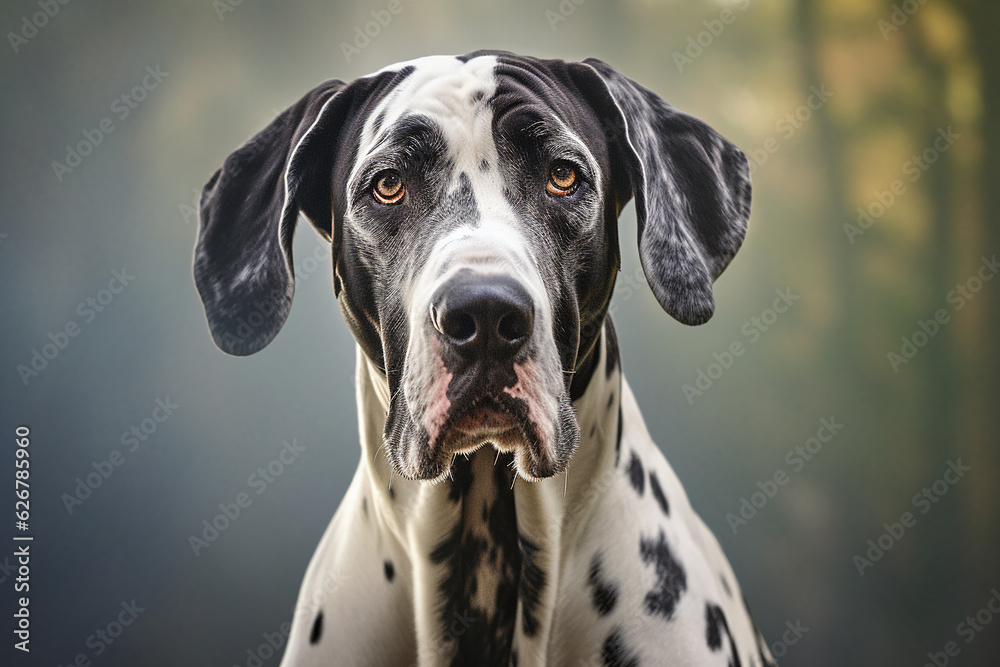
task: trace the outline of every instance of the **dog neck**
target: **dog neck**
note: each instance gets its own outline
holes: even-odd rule
[[[366,496],[371,494],[374,517],[408,557],[413,581],[431,584],[414,587],[418,645],[421,662],[455,661],[478,646],[479,656],[492,655],[498,664],[507,664],[512,645],[523,653],[536,645],[541,651],[547,643],[563,550],[572,548],[596,503],[613,482],[619,449],[622,387],[617,340],[609,317],[587,363],[580,365],[591,375],[573,405],[580,427],[581,441],[564,474],[533,482],[515,479],[508,455],[499,455],[488,445],[467,457],[457,457],[450,478],[438,484],[403,479],[392,471],[381,442],[390,398],[387,377],[358,349],[356,383]]]

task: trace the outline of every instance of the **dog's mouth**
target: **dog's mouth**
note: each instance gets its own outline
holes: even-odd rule
[[[453,419],[450,424],[451,428],[463,436],[474,439],[481,438],[487,439],[491,437],[499,438],[512,431],[516,431],[522,434],[521,419],[515,418],[511,409],[490,399],[486,399],[463,414]]]
[[[423,389],[398,392],[392,402],[386,430],[387,450],[396,472],[409,479],[439,481],[447,477],[456,456],[470,454],[485,446],[491,446],[499,452],[513,454],[515,471],[525,480],[532,481],[553,476],[564,470],[579,438],[579,430],[572,409],[561,385],[554,392],[551,383],[541,382],[537,362],[526,360],[499,368],[479,369],[474,373],[453,375],[439,363],[433,376],[427,378]],[[400,401],[398,394],[408,394]]]
[[[486,396],[469,402],[466,408],[458,404],[445,424],[436,443],[430,443],[432,456],[435,449],[439,449],[441,457],[452,457],[459,454],[470,454],[485,445],[490,445],[499,451],[512,453],[526,449],[538,456],[542,443],[537,436],[539,429],[537,425],[532,423],[523,404],[502,395],[498,397]]]
[[[428,454],[449,468],[455,456],[470,454],[484,446],[491,446],[499,452],[515,454],[515,465],[525,478],[532,479],[548,476],[554,472],[554,463],[549,460],[550,441],[554,434],[532,412],[532,407],[525,398],[512,395],[508,386],[493,390],[471,390],[462,395],[453,397],[436,439],[428,441]],[[428,423],[442,422],[436,415],[428,414],[424,421]]]

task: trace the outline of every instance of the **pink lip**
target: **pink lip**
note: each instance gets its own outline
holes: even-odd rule
[[[503,390],[513,397],[524,401],[528,407],[528,417],[535,431],[535,436],[543,449],[547,446],[550,440],[547,431],[543,433],[542,424],[547,424],[551,422],[551,418],[544,413],[542,396],[540,390],[543,384],[539,379],[537,365],[533,362],[529,361],[523,364],[513,364],[518,380],[513,387],[507,387]]]
[[[428,392],[429,400],[423,419],[423,425],[428,435],[430,445],[433,447],[437,441],[442,427],[446,420],[451,403],[447,396],[447,390],[453,375],[446,369],[440,356],[434,353],[433,357],[436,368],[434,374],[435,379]]]

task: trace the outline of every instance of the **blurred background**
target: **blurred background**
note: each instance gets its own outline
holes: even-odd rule
[[[1000,622],[987,607],[1000,585],[999,485],[1000,280],[993,280],[1000,243],[1000,5],[988,0],[751,0],[747,2],[552,0],[511,2],[408,0],[385,22],[387,0],[344,3],[234,0],[115,3],[13,0],[0,8],[3,152],[0,282],[2,290],[0,465],[4,503],[13,504],[14,427],[31,427],[32,652],[29,660],[11,650],[12,546],[0,548],[4,664],[70,665],[82,655],[94,665],[275,665],[304,569],[360,458],[353,393],[354,347],[334,302],[328,249],[306,224],[295,239],[297,294],[289,321],[271,346],[251,358],[229,358],[212,345],[191,276],[197,192],[230,152],[321,79],[352,78],[414,56],[495,48],[566,60],[597,56],[716,128],[746,151],[754,168],[754,207],[745,247],[717,283],[717,315],[703,327],[685,328],[660,311],[637,268],[634,206],[622,213],[624,264],[613,306],[625,368],[652,432],[731,559],[762,631],[783,665],[993,665],[1000,656]],[[216,516],[243,491],[253,499],[228,525]],[[286,442],[305,448],[291,465],[273,465]],[[205,520],[226,526],[204,545]]]

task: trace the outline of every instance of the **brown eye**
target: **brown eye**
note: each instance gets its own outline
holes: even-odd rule
[[[405,188],[400,177],[399,173],[393,170],[387,170],[377,176],[373,190],[373,196],[379,201],[384,204],[393,204],[399,202],[405,193]]]
[[[551,168],[548,182],[546,186],[547,191],[552,195],[561,196],[571,194],[575,189],[577,182],[577,174],[575,169],[571,164],[564,162],[558,162]]]

